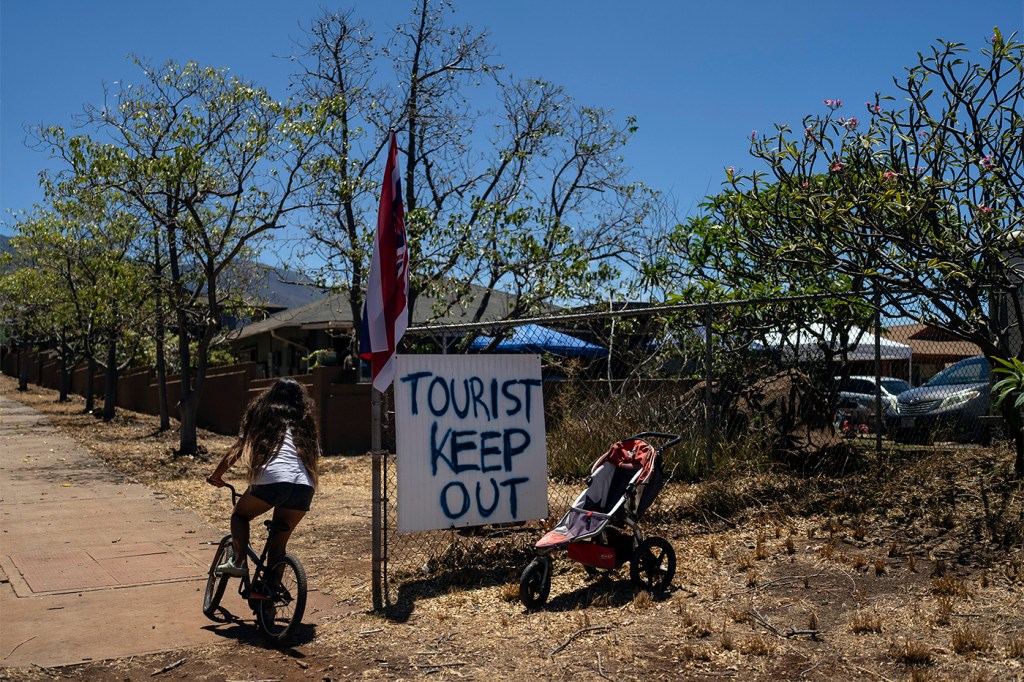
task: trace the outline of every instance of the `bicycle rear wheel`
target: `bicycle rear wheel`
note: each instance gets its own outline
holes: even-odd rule
[[[216,572],[217,567],[226,561],[231,549],[231,535],[225,535],[219,544],[209,570],[207,581],[204,593],[203,610],[204,615],[213,620],[218,620],[215,614],[225,591],[229,576]]]
[[[299,560],[291,554],[286,554],[276,560],[268,567],[265,578],[268,595],[266,599],[260,600],[256,612],[257,621],[261,630],[268,639],[275,642],[282,642],[291,636],[301,621],[305,608],[307,592],[307,582],[304,568]]]

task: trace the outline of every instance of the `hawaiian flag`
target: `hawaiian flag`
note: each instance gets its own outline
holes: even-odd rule
[[[395,135],[392,131],[380,201],[377,228],[362,316],[359,353],[361,358],[371,362],[373,387],[383,393],[392,382],[395,374],[395,350],[408,325],[409,257],[405,228],[397,145]]]

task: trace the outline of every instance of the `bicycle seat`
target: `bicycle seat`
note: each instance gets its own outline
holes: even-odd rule
[[[291,527],[285,522],[273,520],[265,520],[264,524],[270,533],[279,532],[287,532]]]

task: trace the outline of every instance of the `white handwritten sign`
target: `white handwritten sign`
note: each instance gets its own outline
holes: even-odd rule
[[[538,355],[399,355],[395,383],[398,470],[398,531],[407,532],[541,519],[547,516],[546,447],[540,359]]]

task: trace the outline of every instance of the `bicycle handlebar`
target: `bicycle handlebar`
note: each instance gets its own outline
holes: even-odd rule
[[[221,487],[227,488],[230,492],[232,497],[232,504],[235,504],[240,496],[232,484],[226,482],[222,482],[223,484]],[[209,477],[207,480],[210,481]]]

